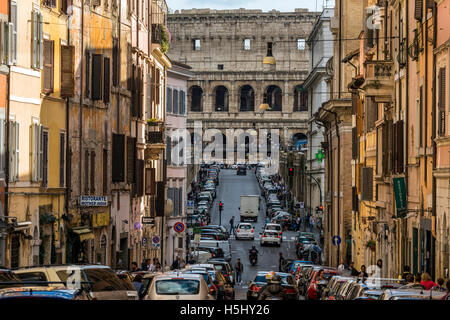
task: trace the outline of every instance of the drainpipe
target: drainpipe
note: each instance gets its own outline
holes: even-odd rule
[[[436,136],[436,119],[437,121],[436,112],[437,100],[436,95],[436,91],[437,86],[436,79],[437,70],[436,65],[436,54],[433,53],[433,75],[432,84],[433,89],[432,96],[432,130],[431,139],[433,156],[432,157],[432,166],[433,172],[436,168],[437,153],[435,140]],[[432,217],[434,217],[434,229],[436,234],[436,196],[436,177],[432,174]],[[435,2],[433,2],[433,43],[433,52],[436,48],[437,44],[437,6]],[[432,276],[434,279],[435,269],[435,241],[432,241],[431,248],[431,268]],[[432,233],[432,237],[436,236]]]
[[[405,86],[406,100],[405,128],[404,132],[405,142],[405,152],[404,171],[406,190],[406,197],[408,200],[408,181],[409,173],[408,175],[409,143],[409,137],[408,133],[409,129],[409,54],[407,55],[406,72],[406,82]],[[402,219],[402,224],[403,242],[402,246],[403,248],[402,261],[402,265],[410,265],[407,261],[407,256],[406,252],[408,238],[407,221],[406,219]],[[406,29],[406,44],[409,44],[409,2],[405,0],[406,10],[405,8],[406,15],[405,19]]]
[[[65,191],[65,200],[64,202],[65,212],[68,217],[69,211],[69,199],[71,188],[71,153],[69,147],[70,145],[69,140],[71,139],[70,130],[69,131],[70,125],[69,117],[70,111],[70,107],[69,97],[66,98],[66,157],[65,165],[66,164],[65,170],[66,176],[65,182],[66,186]],[[68,25],[67,32],[67,44],[70,45],[70,29]],[[74,13],[72,7],[72,16]],[[68,17],[69,21],[70,21],[71,17]],[[67,256],[65,261],[67,261]]]
[[[339,36],[338,47],[339,51],[338,56],[339,65],[338,72],[339,76],[338,77],[338,99],[342,98],[341,97],[341,85],[342,79],[341,81],[342,73],[342,66],[341,62],[342,58],[342,0],[339,0],[339,29],[338,38]]]
[[[79,121],[79,195],[83,194],[82,193],[82,166],[83,152],[82,148],[83,130],[83,120],[82,116],[83,110],[83,100],[84,90],[83,92],[84,84],[84,64],[85,66],[84,59],[84,4],[82,1],[81,6],[81,38],[80,42],[81,46],[80,45],[81,52],[80,57],[81,61],[80,84],[80,91],[79,106],[80,110]]]
[[[340,232],[339,233],[340,219],[340,161],[341,145],[339,132],[338,123],[337,113],[326,109],[322,109],[325,111],[334,115],[335,123],[336,135],[338,144],[337,147],[338,156],[337,157],[337,166],[338,170],[337,177],[337,213],[338,231],[338,235]],[[338,246],[337,251],[337,261],[341,260],[340,259],[340,251]]]

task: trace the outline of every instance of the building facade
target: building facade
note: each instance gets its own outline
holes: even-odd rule
[[[301,104],[300,87],[306,78],[309,65],[309,50],[306,45],[306,41],[318,14],[299,9],[294,12],[263,12],[259,10],[225,10],[193,9],[189,10],[176,11],[168,17],[168,27],[174,35],[169,53],[177,61],[188,62],[195,74],[188,82],[187,101],[188,118],[187,123],[188,130],[192,133],[196,121],[201,124],[203,130],[216,129],[223,135],[222,142],[225,146],[232,137],[226,135],[226,129],[279,129],[282,143],[291,145],[296,133],[306,134],[308,114],[306,107]],[[273,54],[277,64],[263,64],[263,58]],[[255,137],[249,134],[247,145],[254,144]],[[269,110],[264,112],[258,107],[267,103]],[[232,153],[235,157],[230,162],[237,162],[237,157]],[[217,155],[215,159],[223,159],[222,155]]]

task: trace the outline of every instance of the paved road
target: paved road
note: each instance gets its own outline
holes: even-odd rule
[[[241,300],[246,298],[247,286],[247,282],[253,279],[256,271],[278,271],[278,264],[279,252],[281,251],[285,259],[295,259],[295,244],[294,242],[295,232],[283,232],[283,242],[281,247],[261,247],[259,241],[265,219],[265,202],[262,196],[261,201],[261,209],[258,221],[255,225],[255,240],[236,240],[232,236],[230,241],[232,252],[232,259],[233,267],[239,257],[244,266],[244,272],[242,277],[243,285],[236,285],[236,299]],[[219,177],[219,183],[217,197],[212,210],[211,219],[211,224],[219,224],[219,215],[218,204],[221,200],[224,205],[224,209],[222,213],[222,225],[229,229],[229,222],[232,216],[235,215],[235,227],[239,221],[240,195],[260,195],[260,189],[255,175],[253,170],[247,170],[247,176],[237,176],[235,170],[229,169],[221,169]],[[259,252],[258,261],[257,266],[251,266],[248,257],[248,252],[254,243]]]

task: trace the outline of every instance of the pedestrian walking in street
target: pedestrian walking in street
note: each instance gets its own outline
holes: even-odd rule
[[[341,258],[340,263],[338,267],[338,271],[341,272],[345,270],[346,269],[346,265],[344,263],[344,259],[342,259]]]
[[[141,293],[143,285],[142,281],[143,279],[141,275],[139,274],[137,274],[134,278],[132,283],[136,290],[140,299],[141,299]]]
[[[181,257],[179,259],[179,268],[180,270],[184,268],[185,268],[186,264],[184,259]]]
[[[131,265],[131,270],[129,271],[134,272],[138,271],[138,266],[137,262],[132,262]]]
[[[425,272],[422,275],[420,284],[424,286],[426,290],[429,290],[437,284],[433,282],[429,273]]]
[[[151,272],[155,271],[156,263],[156,258],[153,258],[153,262],[149,265],[147,270],[149,271],[153,271]],[[150,259],[148,259],[148,262],[150,262]]]
[[[282,254],[282,252],[280,252],[279,255],[279,272],[283,272],[282,267],[284,266],[285,260]]]
[[[368,275],[366,271],[366,267],[367,266],[363,265],[361,266],[361,270],[358,276],[359,277],[364,278],[368,278]]]
[[[242,279],[241,277],[244,270],[243,264],[241,262],[239,257],[237,260],[237,263],[235,265],[236,279],[236,283],[240,284],[242,283]]]
[[[162,268],[160,262],[158,262],[160,261],[156,262],[155,266],[155,270],[154,271],[158,272],[162,270]]]
[[[179,259],[180,258],[176,257],[173,262],[172,265],[172,270],[177,270],[179,267]]]
[[[313,232],[314,228],[314,219],[312,215],[310,217],[310,232]]]
[[[301,226],[301,218],[299,217],[297,217],[297,221],[296,230],[294,231],[299,231]]]
[[[234,224],[235,217],[233,215],[229,222],[230,224],[230,236],[233,232],[233,234],[235,233]]]
[[[378,278],[382,278],[383,277],[382,268],[382,259],[378,259],[377,264],[376,272],[375,276]]]
[[[352,262],[354,261],[350,262],[349,267],[350,272],[351,270],[351,276],[358,276],[359,273],[358,272],[354,267],[354,262]]]

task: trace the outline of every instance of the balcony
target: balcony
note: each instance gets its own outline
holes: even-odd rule
[[[361,89],[365,91],[365,96],[374,96],[376,102],[392,102],[395,91],[394,88],[394,61],[379,61],[366,61],[364,64],[365,78],[365,82],[361,88]]]
[[[145,157],[146,160],[155,160],[159,158],[159,155],[163,153],[165,148],[164,126],[164,122],[154,122],[148,121],[146,127],[145,138],[146,142]]]

